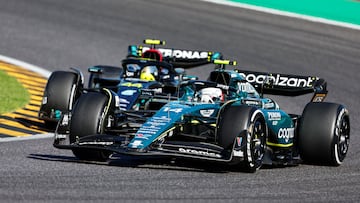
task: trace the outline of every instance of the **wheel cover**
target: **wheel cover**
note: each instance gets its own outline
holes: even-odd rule
[[[266,128],[264,122],[259,121],[261,120],[256,120],[254,124],[251,142],[250,146],[252,157],[254,161],[254,168],[257,168],[261,166],[265,151],[266,132]]]
[[[343,117],[341,120],[340,124],[341,125],[337,126],[337,133],[338,137],[336,150],[338,151],[336,152],[339,160],[341,162],[343,161],[347,153],[349,147],[350,135],[350,125],[349,120],[347,117]]]

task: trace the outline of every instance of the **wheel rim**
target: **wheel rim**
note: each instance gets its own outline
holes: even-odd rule
[[[255,166],[255,168],[259,167],[262,165],[262,161],[264,156],[265,150],[265,127],[264,123],[259,120],[257,120],[254,124],[253,132],[251,144],[252,154]]]
[[[338,144],[337,149],[340,162],[341,160],[342,162],[347,153],[349,147],[350,135],[350,126],[349,121],[347,118],[343,118],[338,129]]]

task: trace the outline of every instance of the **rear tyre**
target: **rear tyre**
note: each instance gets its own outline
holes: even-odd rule
[[[70,144],[76,142],[80,138],[88,135],[101,134],[104,132],[104,123],[106,115],[106,106],[108,101],[108,97],[104,94],[96,92],[90,92],[81,96],[76,103],[72,112],[70,128]],[[87,160],[105,161],[110,154],[109,152],[100,150],[80,149],[73,149],[72,151],[76,157],[80,159]]]
[[[239,164],[245,171],[253,173],[261,167],[265,152],[266,143],[267,129],[266,123],[263,115],[261,111],[254,107],[246,106],[229,106],[221,113],[218,124],[218,133],[217,131],[219,145],[229,150],[233,150],[234,143],[237,137],[241,137],[244,155],[244,161]]]
[[[73,103],[74,103],[76,94],[78,77],[76,73],[64,71],[56,71],[51,74],[44,91],[43,102],[42,106],[40,108],[40,117],[43,117],[47,126],[52,128],[55,127],[57,122],[60,118],[60,114],[58,114],[54,111],[67,112]]]
[[[348,111],[344,106],[332,103],[309,103],[304,110],[299,125],[299,150],[301,158],[306,162],[316,164],[322,164],[336,166],[341,165],[346,156],[349,147],[350,135],[350,123]]]

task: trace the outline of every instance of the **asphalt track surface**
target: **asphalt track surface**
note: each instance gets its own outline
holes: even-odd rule
[[[263,169],[254,174],[232,171],[217,165],[204,165],[196,163],[161,163],[155,164],[138,162],[138,166],[132,165],[130,160],[125,160],[114,163],[95,163],[81,162],[75,159],[70,152],[52,148],[52,139],[43,139],[0,143],[0,202],[24,201],[29,202],[99,201],[128,202],[223,202],[357,202],[360,198],[360,191],[359,124],[360,32],[355,30],[320,24],[246,10],[196,1],[132,0],[123,1],[75,0],[70,2],[50,0],[0,0],[0,54],[19,59],[45,68],[51,71],[76,66],[86,72],[87,67],[96,64],[119,65],[121,60],[125,57],[128,44],[137,44],[145,38],[158,38],[166,41],[169,47],[221,51],[228,59],[235,59],[245,69],[296,74],[321,76],[328,81],[329,94],[326,100],[345,104],[351,113],[351,142],[349,154],[342,166],[336,167],[305,165],[290,167]],[[295,98],[276,98],[283,109],[299,114],[310,97],[297,97]],[[187,71],[205,79],[211,68],[207,66]]]

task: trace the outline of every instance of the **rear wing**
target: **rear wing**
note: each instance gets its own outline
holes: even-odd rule
[[[143,53],[150,50],[156,50],[160,52],[163,60],[168,62],[172,64],[176,69],[176,67],[189,68],[198,66],[212,63],[213,60],[220,59],[222,58],[222,54],[219,52],[208,51],[194,50],[176,49],[172,48],[159,48],[155,45],[165,45],[165,41],[158,40],[146,39],[143,43],[149,46],[135,45],[129,45],[128,50],[128,57],[143,57]]]
[[[325,80],[317,77],[309,76],[303,76],[275,73],[255,72],[253,71],[235,70],[250,83],[260,92],[264,94],[280,95],[287,96],[297,96],[306,94],[310,93],[314,93],[312,100],[314,102],[322,102],[325,98],[328,92],[326,88],[327,84]]]

